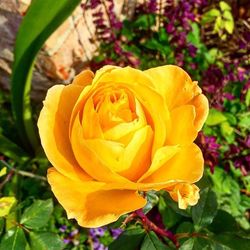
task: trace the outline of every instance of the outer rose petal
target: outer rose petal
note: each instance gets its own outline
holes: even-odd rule
[[[172,145],[180,144],[183,145],[188,145],[192,143],[195,139],[197,136],[198,131],[194,124],[196,116],[195,107],[191,105],[183,105],[172,110],[170,114],[172,127],[171,125],[171,129],[169,134],[168,132],[167,142],[165,143]]]
[[[58,200],[67,212],[68,218],[75,218],[80,226],[87,227],[99,227],[117,220],[122,215],[141,208],[146,205],[146,200],[139,195],[135,190],[102,190],[103,183],[91,181],[73,181],[58,172],[53,168],[48,169],[48,180],[52,188],[52,190]]]
[[[70,85],[66,86],[62,85],[54,85],[48,92],[45,100],[43,109],[41,111],[38,121],[38,127],[42,145],[45,152],[49,160],[56,169],[63,174],[67,175],[69,178],[76,179],[81,179],[85,180],[92,179],[81,169],[76,161],[72,151],[69,139],[69,122],[72,109],[77,99],[83,88],[82,86],[76,85]]]
[[[177,153],[180,151],[180,147],[177,145],[173,145],[175,146],[165,146],[157,150],[152,160],[152,162],[150,168],[143,174],[139,180],[139,182],[140,182],[145,179],[156,171],[160,168]]]
[[[150,76],[153,82],[155,87],[158,91],[165,99],[170,110],[174,108],[185,104],[195,97],[197,95],[201,93],[201,89],[197,86],[197,82],[193,82],[188,74],[184,70],[177,66],[171,65],[165,65],[167,66],[162,66],[146,70],[144,73]]]
[[[189,146],[181,148],[181,151],[168,161],[164,165],[143,181],[144,183],[147,182],[155,183],[164,182],[169,180],[173,180],[193,183],[199,180],[202,176],[203,172],[203,168],[204,162],[201,150],[197,145],[193,143]]]
[[[76,75],[72,83],[73,84],[79,85],[84,87],[88,85],[89,84],[91,84],[94,77],[94,73],[92,71],[88,70],[85,70],[80,73],[81,74]]]
[[[202,94],[193,98],[188,104],[192,105],[195,107],[196,115],[194,122],[194,125],[196,128],[198,132],[202,127],[207,118],[209,110],[209,106],[207,98]]]

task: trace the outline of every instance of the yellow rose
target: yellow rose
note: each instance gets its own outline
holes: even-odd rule
[[[169,65],[142,71],[128,67],[123,68],[112,66],[105,66],[94,74],[88,70],[81,72],[69,86],[59,85],[53,86],[48,92],[38,122],[39,131],[43,148],[48,158],[54,167],[48,170],[48,180],[57,199],[65,209],[69,218],[75,218],[82,227],[98,227],[115,221],[122,215],[141,208],[146,204],[146,200],[140,195],[143,191],[164,189],[169,192],[172,198],[178,202],[180,208],[185,208],[189,205],[195,205],[199,197],[199,190],[193,183],[198,181],[203,173],[203,157],[199,148],[193,143],[208,114],[208,102],[206,97],[201,94],[201,90],[185,71],[176,66]]]

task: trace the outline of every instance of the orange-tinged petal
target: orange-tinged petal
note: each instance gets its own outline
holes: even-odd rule
[[[92,71],[88,70],[83,70],[80,74],[76,75],[72,83],[73,84],[79,85],[84,87],[92,83],[92,81],[94,77],[94,73]]]
[[[201,150],[195,143],[190,145],[182,148],[180,152],[178,153],[168,161],[164,165],[143,181],[149,183],[155,183],[164,182],[169,180],[173,180],[192,183],[198,181],[202,176],[203,172],[204,162]]]
[[[174,200],[177,202],[180,209],[185,209],[189,206],[188,205],[192,206],[196,205],[200,197],[199,194],[199,189],[196,185],[188,183],[179,183],[175,185],[167,188],[166,187],[166,191],[168,191],[173,200]]]
[[[170,110],[174,108],[185,104],[191,100],[192,98],[201,93],[201,89],[197,86],[197,82],[193,82],[188,74],[184,70],[177,66],[171,65],[167,65],[165,66],[161,66],[144,71],[144,73],[150,76],[153,82],[155,87],[160,94],[164,97]]]
[[[96,157],[103,163],[103,165],[107,166],[111,171],[118,172],[121,167],[123,157],[125,149],[124,145],[118,142],[111,141],[100,139],[94,139],[90,140],[85,140],[86,145],[91,151],[96,153]]]
[[[112,70],[122,68],[117,66],[111,65],[106,65],[104,66],[100,69],[95,72],[95,76],[93,80],[93,84],[96,84],[103,75],[112,71]]]
[[[197,136],[198,132],[197,127],[194,126],[194,122],[196,117],[195,107],[191,105],[184,105],[174,109],[170,112],[171,122],[171,129],[168,135],[166,143],[172,145],[180,144],[183,145],[188,145],[192,143],[195,139]]]
[[[104,132],[104,138],[107,140],[111,140],[120,142],[126,145],[130,142],[134,134],[134,132],[148,124],[147,123],[142,107],[138,101],[139,100],[135,100],[136,105],[136,110],[137,118],[130,122],[125,123],[121,123],[110,129]]]
[[[95,111],[93,103],[92,98],[89,98],[85,104],[82,116],[82,122],[83,134],[84,138],[88,139],[97,138],[102,138],[104,137],[103,134],[100,124],[99,117],[96,111]]]
[[[138,179],[148,168],[150,164],[151,160],[152,141],[153,137],[153,132],[150,126],[146,126],[135,132],[133,138],[130,142],[125,149],[121,165],[120,167],[121,169],[118,173],[126,177],[130,180],[134,181]]]
[[[67,175],[69,178],[76,179],[80,178],[84,180],[91,179],[79,166],[76,160],[72,151],[69,139],[69,121],[73,106],[78,97],[82,90],[82,87],[78,85],[70,85],[66,86],[62,85],[54,85],[48,92],[45,100],[43,109],[41,111],[38,121],[38,127],[42,145],[45,152],[49,160],[56,169],[63,174]]]
[[[138,181],[141,182],[160,168],[177,153],[181,150],[180,146],[176,145],[172,146],[165,146],[157,150],[153,158],[152,163],[149,169],[141,177]]]
[[[52,190],[59,202],[65,209],[69,218],[75,218],[80,226],[92,228],[102,226],[115,221],[122,215],[141,208],[146,205],[146,200],[139,195],[135,190],[103,190],[103,183],[91,181],[73,181],[61,174],[52,167],[48,172],[48,180],[51,186]]]
[[[106,164],[103,160],[104,154],[100,152],[97,153],[98,142],[96,146],[93,149],[93,145],[89,144],[87,140],[84,138],[82,125],[81,124],[79,114],[74,121],[71,133],[71,137],[70,139],[73,151],[76,159],[80,166],[91,176],[95,179],[100,181],[113,182],[127,182],[128,180],[116,173],[108,166]]]
[[[196,115],[194,122],[194,126],[197,128],[198,132],[202,127],[207,118],[209,110],[209,106],[207,98],[202,94],[193,98],[188,104],[192,105],[195,107]]]

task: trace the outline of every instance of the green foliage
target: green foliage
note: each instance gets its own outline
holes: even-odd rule
[[[143,241],[140,249],[143,250],[158,250],[171,249],[166,246],[166,245],[162,243],[154,232],[151,231],[147,233]]]
[[[51,218],[52,213],[53,209],[53,204],[51,199],[47,200],[35,200],[34,203],[29,206],[23,211],[19,221],[18,216],[14,216],[20,213],[21,206],[16,206],[12,213],[7,216],[6,226],[5,230],[6,232],[2,238],[0,245],[0,250],[12,249],[19,250],[45,250],[49,249],[54,250],[60,250],[64,248],[64,244],[60,238],[56,233],[50,232],[48,230],[48,222]],[[8,226],[8,220],[12,223]]]
[[[64,246],[61,240],[58,235],[54,233],[42,232],[37,233],[35,232],[31,232],[29,235],[30,238],[31,250],[47,250],[49,246],[49,249],[52,250],[60,250],[64,248]]]
[[[231,8],[226,2],[222,1],[219,2],[219,7],[220,9],[213,8],[203,14],[202,19],[202,23],[205,24],[213,22],[214,24],[213,32],[218,34],[221,39],[224,40],[228,37],[224,31],[225,30],[228,34],[232,34],[234,29],[234,19],[231,12]]]
[[[30,104],[30,93],[33,67],[35,58],[38,52],[41,48],[46,40],[59,25],[71,14],[74,9],[80,2],[80,0],[74,0],[70,1],[64,0],[60,1],[42,0],[34,0],[29,7],[29,9],[20,26],[16,40],[14,54],[14,62],[11,82],[12,102],[12,107],[17,130],[24,146],[29,150],[33,149],[33,152],[37,150],[39,145],[36,129],[33,124],[32,110]]]
[[[27,228],[34,229],[40,228],[46,225],[52,213],[53,209],[53,204],[51,199],[44,201],[40,200],[36,200],[32,205],[25,210],[21,218],[21,219],[20,223],[26,226]]]
[[[207,120],[206,119],[206,123],[208,126],[212,126],[217,125],[227,120],[227,119],[223,113],[213,108],[209,110],[209,114]]]
[[[16,228],[9,230],[3,238],[0,245],[0,249],[3,250],[11,249],[12,250],[24,250],[28,249],[28,244],[26,240],[24,232],[21,228],[17,227]]]
[[[211,190],[211,189],[207,188],[203,190],[202,190],[200,194],[201,195],[200,200],[198,204],[192,208],[192,218],[195,226],[198,230],[211,224],[217,212],[217,202],[215,193]]]

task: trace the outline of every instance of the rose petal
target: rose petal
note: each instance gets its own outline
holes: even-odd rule
[[[175,146],[165,146],[157,150],[153,158],[152,163],[149,169],[143,174],[139,180],[139,182],[143,181],[145,179],[156,171],[160,168],[177,153],[180,151],[180,147],[177,145],[173,145]]]
[[[68,218],[75,218],[80,226],[92,228],[102,226],[115,221],[122,215],[141,208],[146,205],[146,200],[139,195],[136,191],[130,190],[103,190],[103,183],[91,181],[82,182],[73,181],[58,172],[53,168],[48,169],[48,180],[52,188],[53,192],[57,198],[60,204],[64,207],[67,212]]]
[[[173,180],[192,183],[198,181],[202,177],[203,171],[204,160],[201,151],[197,145],[193,143],[189,146],[183,147],[179,153],[178,153],[165,164],[151,175],[142,182],[146,182],[155,183],[164,182],[169,180]]]
[[[132,181],[134,181],[138,179],[148,168],[150,164],[151,160],[152,141],[153,137],[153,132],[150,126],[144,126],[146,127],[140,129],[140,130],[136,131],[132,139],[125,149],[123,157],[120,168],[122,169],[118,172],[118,173]]]
[[[102,159],[103,157],[108,156],[102,152],[97,153],[99,141],[93,146],[84,138],[82,125],[81,124],[81,120],[78,114],[74,121],[71,133],[70,139],[73,151],[76,159],[80,166],[91,176],[97,180],[101,181],[114,182],[128,182],[128,180],[113,171]],[[115,152],[120,149],[117,147],[108,147]],[[108,152],[111,154],[113,151]]]
[[[184,105],[174,109],[170,112],[171,122],[172,126],[170,131],[168,135],[166,143],[172,145],[180,144],[183,145],[188,145],[192,143],[195,139],[197,137],[198,131],[196,127],[195,128],[194,123],[196,116],[195,107],[191,105]]]
[[[108,130],[104,132],[104,138],[108,140],[111,140],[123,143],[125,145],[127,145],[131,140],[135,132],[139,129],[147,125],[147,122],[142,108],[138,100],[135,100],[136,106],[135,104],[136,108],[137,119],[133,120],[132,122],[122,123],[119,124]]]
[[[160,94],[164,97],[170,110],[181,105],[184,105],[197,95],[201,93],[201,89],[197,86],[197,82],[193,82],[188,74],[184,70],[177,66],[171,65],[165,65],[167,66],[162,66],[146,70],[144,73],[150,76],[153,82],[155,87]]]
[[[94,78],[94,73],[92,71],[88,70],[83,70],[80,74],[76,75],[72,83],[73,84],[79,85],[83,87],[84,87],[92,83],[92,81]]]
[[[66,86],[62,85],[54,85],[48,92],[45,100],[43,109],[41,111],[38,121],[38,127],[42,145],[45,152],[49,160],[56,169],[63,174],[67,175],[69,178],[76,179],[80,178],[84,180],[92,179],[79,167],[79,165],[75,159],[75,158],[70,145],[69,136],[69,121],[72,109],[75,103],[83,88],[78,85],[70,85]]]
[[[192,105],[195,107],[196,115],[194,122],[194,126],[196,127],[198,131],[200,131],[203,125],[206,120],[208,115],[209,109],[208,99],[202,94],[193,98],[188,104]]]

